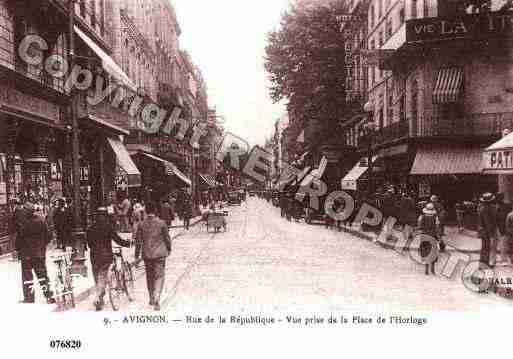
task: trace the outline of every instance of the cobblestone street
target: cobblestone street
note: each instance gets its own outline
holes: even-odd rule
[[[342,310],[354,306],[365,307],[371,310],[474,310],[512,306],[509,301],[492,294],[486,295],[477,294],[465,288],[457,274],[451,280],[438,276],[425,276],[421,265],[417,264],[410,258],[382,248],[373,243],[351,235],[303,223],[289,222],[280,217],[278,209],[261,199],[250,198],[240,206],[229,207],[228,228],[226,233],[207,233],[203,224],[196,225],[189,232],[175,239],[173,243],[173,252],[168,259],[166,283],[161,301],[163,311],[177,313],[209,307],[238,309],[242,311],[289,310],[309,307],[330,310]],[[124,304],[122,311],[149,310],[144,271],[140,267],[136,272],[135,302]],[[92,310],[91,298],[77,305],[76,310]]]

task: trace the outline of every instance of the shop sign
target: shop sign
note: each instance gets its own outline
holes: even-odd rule
[[[407,42],[423,42],[454,39],[465,39],[512,36],[513,11],[506,11],[477,14],[469,14],[454,19],[442,18],[425,18],[406,21],[406,36]]]
[[[493,172],[495,171],[500,172],[513,172],[513,150],[506,149],[504,150],[488,151],[484,153],[484,171]]]
[[[36,116],[43,117],[56,124],[60,124],[61,120],[61,111],[60,106],[45,100],[24,93],[14,88],[8,86],[4,84],[0,84],[0,106],[5,105],[13,108]]]

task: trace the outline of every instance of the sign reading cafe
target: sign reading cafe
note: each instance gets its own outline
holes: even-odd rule
[[[485,152],[484,162],[485,171],[513,171],[513,149],[508,149],[504,150],[500,150],[490,151]]]
[[[439,18],[425,18],[406,21],[406,36],[407,42],[417,42],[445,40],[460,38],[465,39],[475,39],[484,38],[492,36],[502,37],[507,36],[513,36],[513,11],[503,11],[499,12],[494,12],[478,14],[471,14],[451,19]]]

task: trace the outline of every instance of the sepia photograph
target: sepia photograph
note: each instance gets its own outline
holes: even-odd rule
[[[9,329],[3,337],[8,350],[40,353],[146,355],[174,348],[173,355],[200,357],[212,355],[211,346],[222,348],[219,356],[321,357],[340,353],[371,358],[389,348],[396,357],[431,356],[440,351],[486,355],[506,349],[509,320],[513,320],[513,0],[0,0],[0,289],[0,314]]]

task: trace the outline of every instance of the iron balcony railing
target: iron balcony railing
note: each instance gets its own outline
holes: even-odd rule
[[[407,138],[440,138],[463,137],[476,137],[499,136],[506,129],[513,129],[513,112],[507,112],[505,113],[471,114],[459,117],[441,116],[435,116],[427,118],[411,118],[397,122],[389,126],[374,131],[358,138],[358,147],[363,148],[368,148],[371,143],[375,146],[383,145]]]

